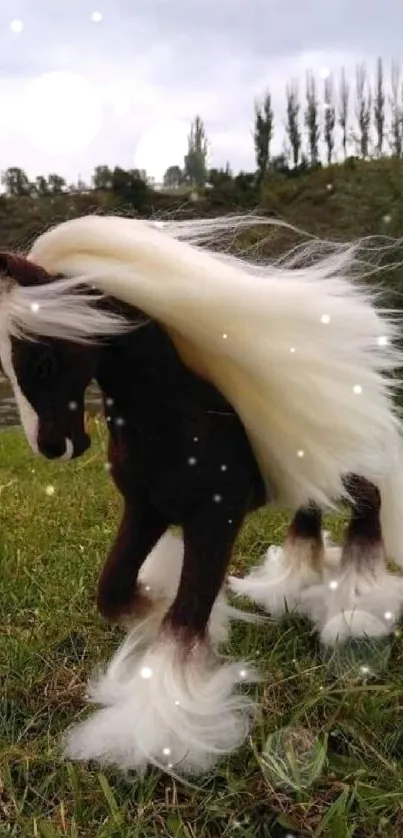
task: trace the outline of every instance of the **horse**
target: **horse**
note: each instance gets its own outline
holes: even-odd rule
[[[89,699],[102,707],[67,734],[66,752],[72,759],[100,761],[140,771],[151,764],[186,775],[207,771],[221,755],[231,753],[247,736],[253,702],[239,687],[254,683],[259,676],[246,662],[222,661],[217,655],[228,611],[217,607],[235,539],[247,515],[270,502],[286,502],[297,511],[288,537],[291,585],[316,606],[322,560],[321,511],[342,496],[352,505],[352,520],[344,554],[360,581],[377,566],[373,558],[382,540],[380,520],[381,497],[387,496],[391,506],[386,542],[401,548],[396,488],[402,485],[400,426],[389,385],[389,373],[402,365],[402,353],[391,346],[396,333],[394,324],[344,272],[352,254],[338,253],[304,270],[266,267],[207,250],[207,240],[229,226],[228,219],[162,227],[128,219],[91,216],[58,225],[37,238],[26,260],[2,253],[0,263],[12,287],[28,286],[40,311],[50,299],[59,301],[61,332],[31,339],[2,329],[0,361],[13,387],[25,432],[33,450],[51,459],[80,457],[90,444],[83,430],[84,390],[93,378],[101,388],[109,436],[108,458],[111,476],[124,500],[123,518],[98,582],[97,605],[105,619],[122,624],[129,632],[105,672],[89,685]],[[80,305],[91,313],[77,336],[68,334]],[[377,576],[378,600],[390,596],[390,580]],[[182,527],[182,538],[170,535],[171,525]],[[105,324],[95,340],[94,331],[99,318]]]

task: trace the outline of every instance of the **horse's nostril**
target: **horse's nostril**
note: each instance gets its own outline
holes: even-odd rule
[[[43,455],[49,459],[54,459],[59,458],[65,454],[66,448],[65,442],[63,441],[58,442],[54,441],[41,441],[38,446],[40,451]]]

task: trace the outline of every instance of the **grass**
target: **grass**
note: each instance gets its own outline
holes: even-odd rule
[[[120,501],[104,468],[105,440],[99,424],[94,425],[92,450],[72,465],[51,464],[31,455],[21,432],[9,429],[0,435],[1,550],[0,617],[0,837],[137,838],[282,838],[286,835],[344,838],[401,837],[403,833],[403,646],[397,635],[380,650],[365,650],[366,674],[344,653],[327,660],[309,625],[292,616],[266,626],[235,625],[232,635],[231,654],[258,661],[264,678],[257,690],[260,708],[252,738],[241,750],[220,764],[215,773],[194,783],[176,782],[154,770],[141,779],[126,779],[117,773],[68,763],[60,758],[60,737],[67,726],[83,712],[86,679],[97,662],[106,660],[120,639],[119,631],[105,626],[96,614],[94,600],[96,578],[116,529]],[[283,516],[266,512],[250,517],[238,541],[233,563],[239,572],[257,560],[269,543],[281,541],[287,521]],[[329,521],[334,534],[339,535],[342,518]]]

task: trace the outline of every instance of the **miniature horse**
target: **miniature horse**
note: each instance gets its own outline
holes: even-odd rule
[[[131,330],[89,346],[52,338],[31,342],[11,336],[9,346],[0,350],[4,373],[10,378],[28,438],[47,459],[66,459],[81,456],[91,443],[84,429],[84,391],[93,377],[101,388],[108,427],[110,473],[124,500],[124,512],[115,541],[99,578],[97,599],[99,611],[107,619],[133,628],[104,676],[93,686],[91,697],[104,708],[70,733],[67,754],[78,759],[98,758],[126,768],[142,768],[150,762],[188,774],[207,769],[221,753],[228,753],[245,739],[247,699],[232,693],[237,682],[255,680],[251,669],[235,664],[216,665],[209,649],[209,622],[226,573],[234,542],[246,515],[267,503],[267,492],[242,423],[234,410],[214,387],[185,366],[166,331],[139,311],[108,297],[101,306],[112,314],[126,317]],[[357,477],[347,479],[353,508],[342,558],[342,571],[350,564],[359,578],[378,573],[382,542],[379,492],[369,482]],[[320,583],[324,559],[320,510],[313,504],[297,511],[286,540],[287,559],[295,562],[289,577],[298,580],[292,593],[310,594]],[[175,569],[164,565],[163,540],[159,558],[154,550],[171,525],[181,525],[184,539],[173,544]],[[28,262],[13,260],[12,273],[15,281],[23,271],[25,283],[44,283],[44,275]],[[155,589],[170,596],[162,622],[148,579],[162,575]],[[311,614],[323,596],[314,595]],[[141,567],[149,569],[138,583]],[[280,590],[287,600],[287,586]]]
[[[109,471],[124,500],[124,511],[115,542],[100,576],[97,598],[98,610],[109,621],[126,624],[132,619],[145,618],[155,604],[143,586],[136,585],[140,567],[171,524],[183,527],[184,558],[178,589],[157,632],[164,642],[153,666],[154,674],[173,682],[161,684],[155,700],[163,706],[147,724],[144,708],[130,710],[139,728],[130,755],[130,765],[140,766],[148,761],[159,762],[165,741],[172,763],[184,770],[205,769],[218,754],[228,752],[245,736],[244,701],[230,696],[234,683],[246,679],[246,671],[230,664],[205,672],[204,658],[210,659],[205,641],[210,615],[225,576],[235,538],[247,513],[265,503],[266,492],[243,426],[234,411],[212,385],[199,378],[182,363],[170,339],[158,324],[112,299],[103,304],[119,315],[124,312],[132,324],[131,332],[89,347],[54,338],[32,342],[11,337],[9,352],[1,351],[2,368],[11,381],[27,435],[31,442],[32,415],[36,416],[37,450],[51,460],[79,457],[90,443],[84,429],[84,392],[93,377],[102,391],[109,432]],[[197,691],[207,692],[189,730],[179,715],[176,702],[186,705],[188,692]],[[108,757],[123,767],[127,753],[127,724],[120,728],[113,727],[114,741],[107,746]],[[71,739],[69,752],[75,756],[99,756],[92,740],[83,747],[80,730]],[[190,660],[187,678],[182,684],[176,650],[179,639],[182,658]],[[39,279],[34,266],[24,263],[24,279],[36,283]],[[149,684],[139,676],[133,699],[144,701],[144,687]],[[169,693],[174,687],[179,698],[172,697],[173,719],[168,725]],[[165,638],[176,638],[171,648]],[[13,275],[17,282],[20,272],[14,268]],[[144,664],[139,671],[148,674]]]

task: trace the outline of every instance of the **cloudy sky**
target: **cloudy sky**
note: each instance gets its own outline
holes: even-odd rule
[[[96,164],[146,168],[158,181],[169,163],[182,163],[188,125],[197,112],[204,118],[210,140],[212,165],[224,165],[228,159],[235,171],[253,166],[252,124],[254,99],[270,86],[276,118],[275,150],[282,151],[286,82],[297,77],[303,88],[305,71],[310,68],[322,76],[326,69],[339,72],[343,65],[353,80],[356,61],[366,61],[372,68],[379,54],[388,62],[402,57],[403,0],[230,0],[33,0],[0,0],[0,170],[15,164],[24,168],[30,176],[57,171],[72,182],[80,175],[88,181]]]

